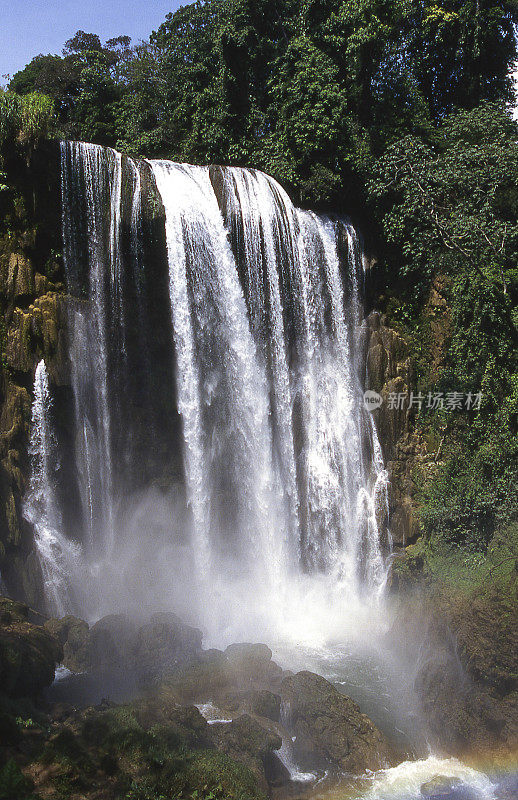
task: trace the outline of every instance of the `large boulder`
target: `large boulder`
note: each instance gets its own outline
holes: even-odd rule
[[[246,714],[244,714],[228,723],[216,723],[211,726],[211,737],[215,747],[246,767],[254,774],[263,790],[268,791],[266,771],[272,752],[278,750],[282,745],[282,738],[275,730],[268,726],[264,726],[257,720]]]
[[[57,638],[63,648],[63,664],[73,672],[80,672],[88,668],[89,664],[88,655],[89,627],[87,623],[83,620],[71,615],[58,619],[51,619],[46,621],[44,626],[51,634]]]
[[[425,800],[477,800],[478,793],[458,778],[437,775],[425,783],[421,785],[420,790],[421,797]]]
[[[280,696],[266,689],[251,689],[231,692],[224,699],[224,708],[243,713],[249,713],[276,722],[280,722],[280,713],[281,701]]]
[[[29,622],[29,607],[5,598],[0,598],[0,685],[2,692],[9,696],[37,698],[44,688],[50,685],[54,679],[55,668],[62,658],[63,654],[59,641],[43,627]]]
[[[232,671],[230,669],[225,653],[214,649],[202,653],[200,659],[195,663],[181,667],[165,677],[159,691],[166,697],[174,696],[178,702],[186,703],[216,701],[234,688]]]
[[[64,665],[74,672],[110,673],[122,671],[135,674],[146,680],[160,676],[196,659],[201,652],[202,636],[200,631],[185,624],[175,614],[163,612],[152,615],[149,622],[141,625],[125,614],[113,614],[103,617],[90,628],[84,621],[72,616],[49,620],[45,627],[59,639],[64,649]]]
[[[376,770],[391,763],[390,749],[383,735],[353,700],[343,695],[323,677],[304,671],[284,679],[281,690],[283,721],[295,737],[294,746],[295,757],[303,769],[315,769],[327,764],[335,765],[347,772],[360,773],[367,769]]]
[[[272,659],[272,652],[267,645],[259,643],[236,643],[227,647],[225,653],[230,669],[235,676],[236,682],[240,687],[252,687],[273,686],[279,681],[282,675],[282,670]]]
[[[271,650],[264,644],[241,643],[229,646],[224,652],[217,650],[200,651],[195,662],[180,667],[167,676],[164,682],[164,688],[173,693],[183,702],[203,702],[212,701],[221,707],[242,708],[259,714],[258,709],[262,702],[265,710],[269,702],[268,716],[275,715],[275,700],[257,696],[252,693],[266,691],[271,692],[276,690],[283,676],[283,671],[272,659]]]
[[[134,621],[128,616],[124,614],[111,614],[102,618],[91,627],[88,642],[88,653],[89,667],[92,671],[103,672],[130,668],[129,654],[133,648],[137,631],[137,627]]]
[[[171,670],[181,664],[193,662],[198,656],[202,647],[202,632],[183,623],[179,617],[172,613],[161,612],[152,615],[150,622],[139,628],[132,643],[130,657],[140,674],[152,677]]]

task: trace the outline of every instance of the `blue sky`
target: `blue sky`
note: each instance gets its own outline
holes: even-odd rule
[[[14,73],[23,67],[37,54],[55,53],[60,54],[65,41],[73,36],[78,29],[99,34],[102,40],[120,35],[130,35],[134,42],[144,39],[163,22],[167,13],[189,3],[189,0],[67,0],[0,0],[0,87],[5,81],[2,76]]]

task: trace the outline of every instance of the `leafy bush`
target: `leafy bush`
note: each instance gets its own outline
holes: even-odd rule
[[[49,135],[54,123],[54,103],[50,98],[42,94],[35,92],[22,96],[12,92],[0,92],[0,146],[13,142],[33,146],[41,139]]]
[[[18,125],[21,100],[20,96],[12,92],[0,92],[0,146],[10,140],[15,138]]]
[[[32,783],[21,771],[19,767],[13,759],[10,759],[3,767],[0,771],[0,800],[29,800],[33,787]]]

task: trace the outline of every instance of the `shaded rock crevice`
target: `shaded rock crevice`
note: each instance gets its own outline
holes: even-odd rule
[[[415,412],[409,406],[409,397],[415,386],[414,366],[407,341],[395,330],[387,326],[385,318],[379,312],[373,311],[367,319],[366,387],[380,394],[384,402],[373,413],[389,477],[389,525],[393,541],[396,546],[405,546],[416,540],[421,532],[418,507],[415,498],[413,475],[416,465],[427,457],[426,444],[414,425]]]

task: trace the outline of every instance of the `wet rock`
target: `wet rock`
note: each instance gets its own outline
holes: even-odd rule
[[[426,456],[426,445],[414,429],[412,412],[408,408],[408,399],[414,383],[414,369],[407,342],[397,331],[387,326],[383,317],[377,312],[372,312],[367,319],[367,387],[379,393],[383,399],[382,405],[372,412],[376,425],[387,468],[390,476],[389,487],[389,505],[390,529],[393,542],[397,545],[411,543],[420,535],[420,526],[418,510],[414,500],[415,488],[412,478],[414,466]],[[389,403],[389,395],[405,398],[403,402]]]
[[[241,677],[241,683],[246,682],[258,684],[263,683],[269,683],[282,674],[281,668],[272,661],[272,652],[268,646],[264,644],[238,643],[231,645],[224,651],[231,669]]]
[[[175,614],[162,612],[154,614],[149,623],[139,628],[131,647],[131,660],[140,674],[152,677],[163,674],[168,671],[183,663],[188,663],[196,659],[201,650],[202,642],[202,634],[199,630],[186,625]]]
[[[375,770],[390,763],[391,757],[390,749],[383,735],[353,700],[343,695],[330,683],[321,676],[305,671],[284,679],[281,688],[281,695],[286,724],[295,736],[294,749],[296,759],[303,768],[319,768],[324,761],[348,772],[359,773],[367,769]]]
[[[407,647],[406,659],[413,660],[417,651],[420,655],[414,684],[429,730],[428,736],[434,745],[462,758],[465,753],[486,755],[490,752],[499,752],[502,756],[514,753],[518,745],[518,655],[515,647],[510,647],[508,643],[518,640],[518,618],[513,600],[492,592],[463,594],[441,585],[440,590],[426,592],[421,598],[414,597],[411,604],[402,608],[391,635]]]
[[[6,284],[7,292],[8,296],[12,299],[18,299],[32,294],[34,290],[34,274],[33,267],[29,258],[21,252],[12,252],[9,259],[8,272]]]
[[[477,800],[477,793],[459,779],[451,777],[441,776],[434,776],[431,780],[421,785],[420,790],[421,796],[427,800]]]
[[[133,703],[136,718],[141,726],[146,730],[161,726],[167,726],[171,733],[171,738],[175,737],[178,741],[192,748],[205,748],[213,746],[209,725],[196,706],[179,706],[172,697],[170,702],[164,702],[164,697],[152,693],[139,699]]]
[[[127,668],[127,654],[133,643],[136,632],[136,624],[127,616],[123,614],[113,614],[102,618],[90,628],[87,650],[89,668],[98,672],[108,672],[115,669]]]
[[[272,751],[278,750],[282,745],[282,739],[276,732],[264,727],[255,719],[245,713],[230,723],[217,723],[211,726],[211,737],[215,747],[229,756],[234,760],[249,768],[259,781],[259,785],[267,792],[268,787],[265,766]]]
[[[270,751],[263,760],[265,774],[268,786],[274,789],[282,787],[285,789],[290,784],[292,784],[292,780],[290,772],[277,755],[275,751]],[[285,796],[283,793],[281,797]]]
[[[22,603],[10,599],[5,597],[0,597],[0,626],[8,626],[17,623],[23,623],[28,621],[29,613],[28,607]]]
[[[7,696],[36,698],[54,680],[55,668],[62,658],[62,649],[58,640],[43,627],[29,622],[29,609],[24,605],[2,598],[0,605],[0,685]]]
[[[57,293],[49,293],[37,298],[26,308],[14,307],[6,331],[5,357],[8,365],[18,372],[31,373],[40,359],[44,356],[52,379],[58,384],[65,382],[68,376],[67,370],[68,360],[66,349],[66,337],[65,332],[66,320],[63,300]]]
[[[152,615],[148,623],[140,625],[125,614],[113,614],[102,618],[90,628],[84,621],[72,616],[49,620],[46,624],[47,629],[57,636],[64,648],[64,665],[73,672],[86,672],[107,674],[117,672],[133,673],[143,681],[148,681],[175,669],[180,665],[195,660],[201,651],[202,635],[200,631],[185,624],[174,614],[165,612]]]
[[[230,645],[226,648],[225,653],[229,662],[239,668],[250,669],[263,669],[267,668],[272,658],[272,652],[268,646],[264,644],[252,643],[236,643]]]
[[[57,703],[52,706],[50,714],[50,718],[57,723],[61,723],[73,716],[74,712],[74,706],[68,703]]]
[[[209,656],[207,652],[199,662],[180,668],[165,677],[161,687],[161,691],[175,696],[182,702],[186,703],[216,701],[234,688],[232,672],[225,654],[220,651],[211,651]]]
[[[264,690],[271,693],[280,682],[283,675],[282,669],[271,660],[272,653],[265,644],[233,644],[224,652],[216,650],[202,651],[198,654],[195,662],[178,669],[165,678],[164,685],[168,690],[173,692],[185,702],[202,702],[213,701],[217,706],[225,707],[230,703],[236,708],[241,708],[241,699],[245,704],[244,709],[259,713],[251,707],[262,704],[269,714],[275,714],[275,700],[266,696],[254,695],[254,691],[260,692]]]
[[[51,619],[45,622],[45,628],[58,639],[63,648],[63,665],[73,672],[81,672],[88,668],[89,664],[88,648],[89,634],[89,626],[85,621],[71,615],[68,615],[60,619]]]
[[[240,709],[276,722],[280,721],[280,716],[281,700],[279,695],[267,690],[253,690],[242,692],[236,694],[233,699],[238,704]]]

